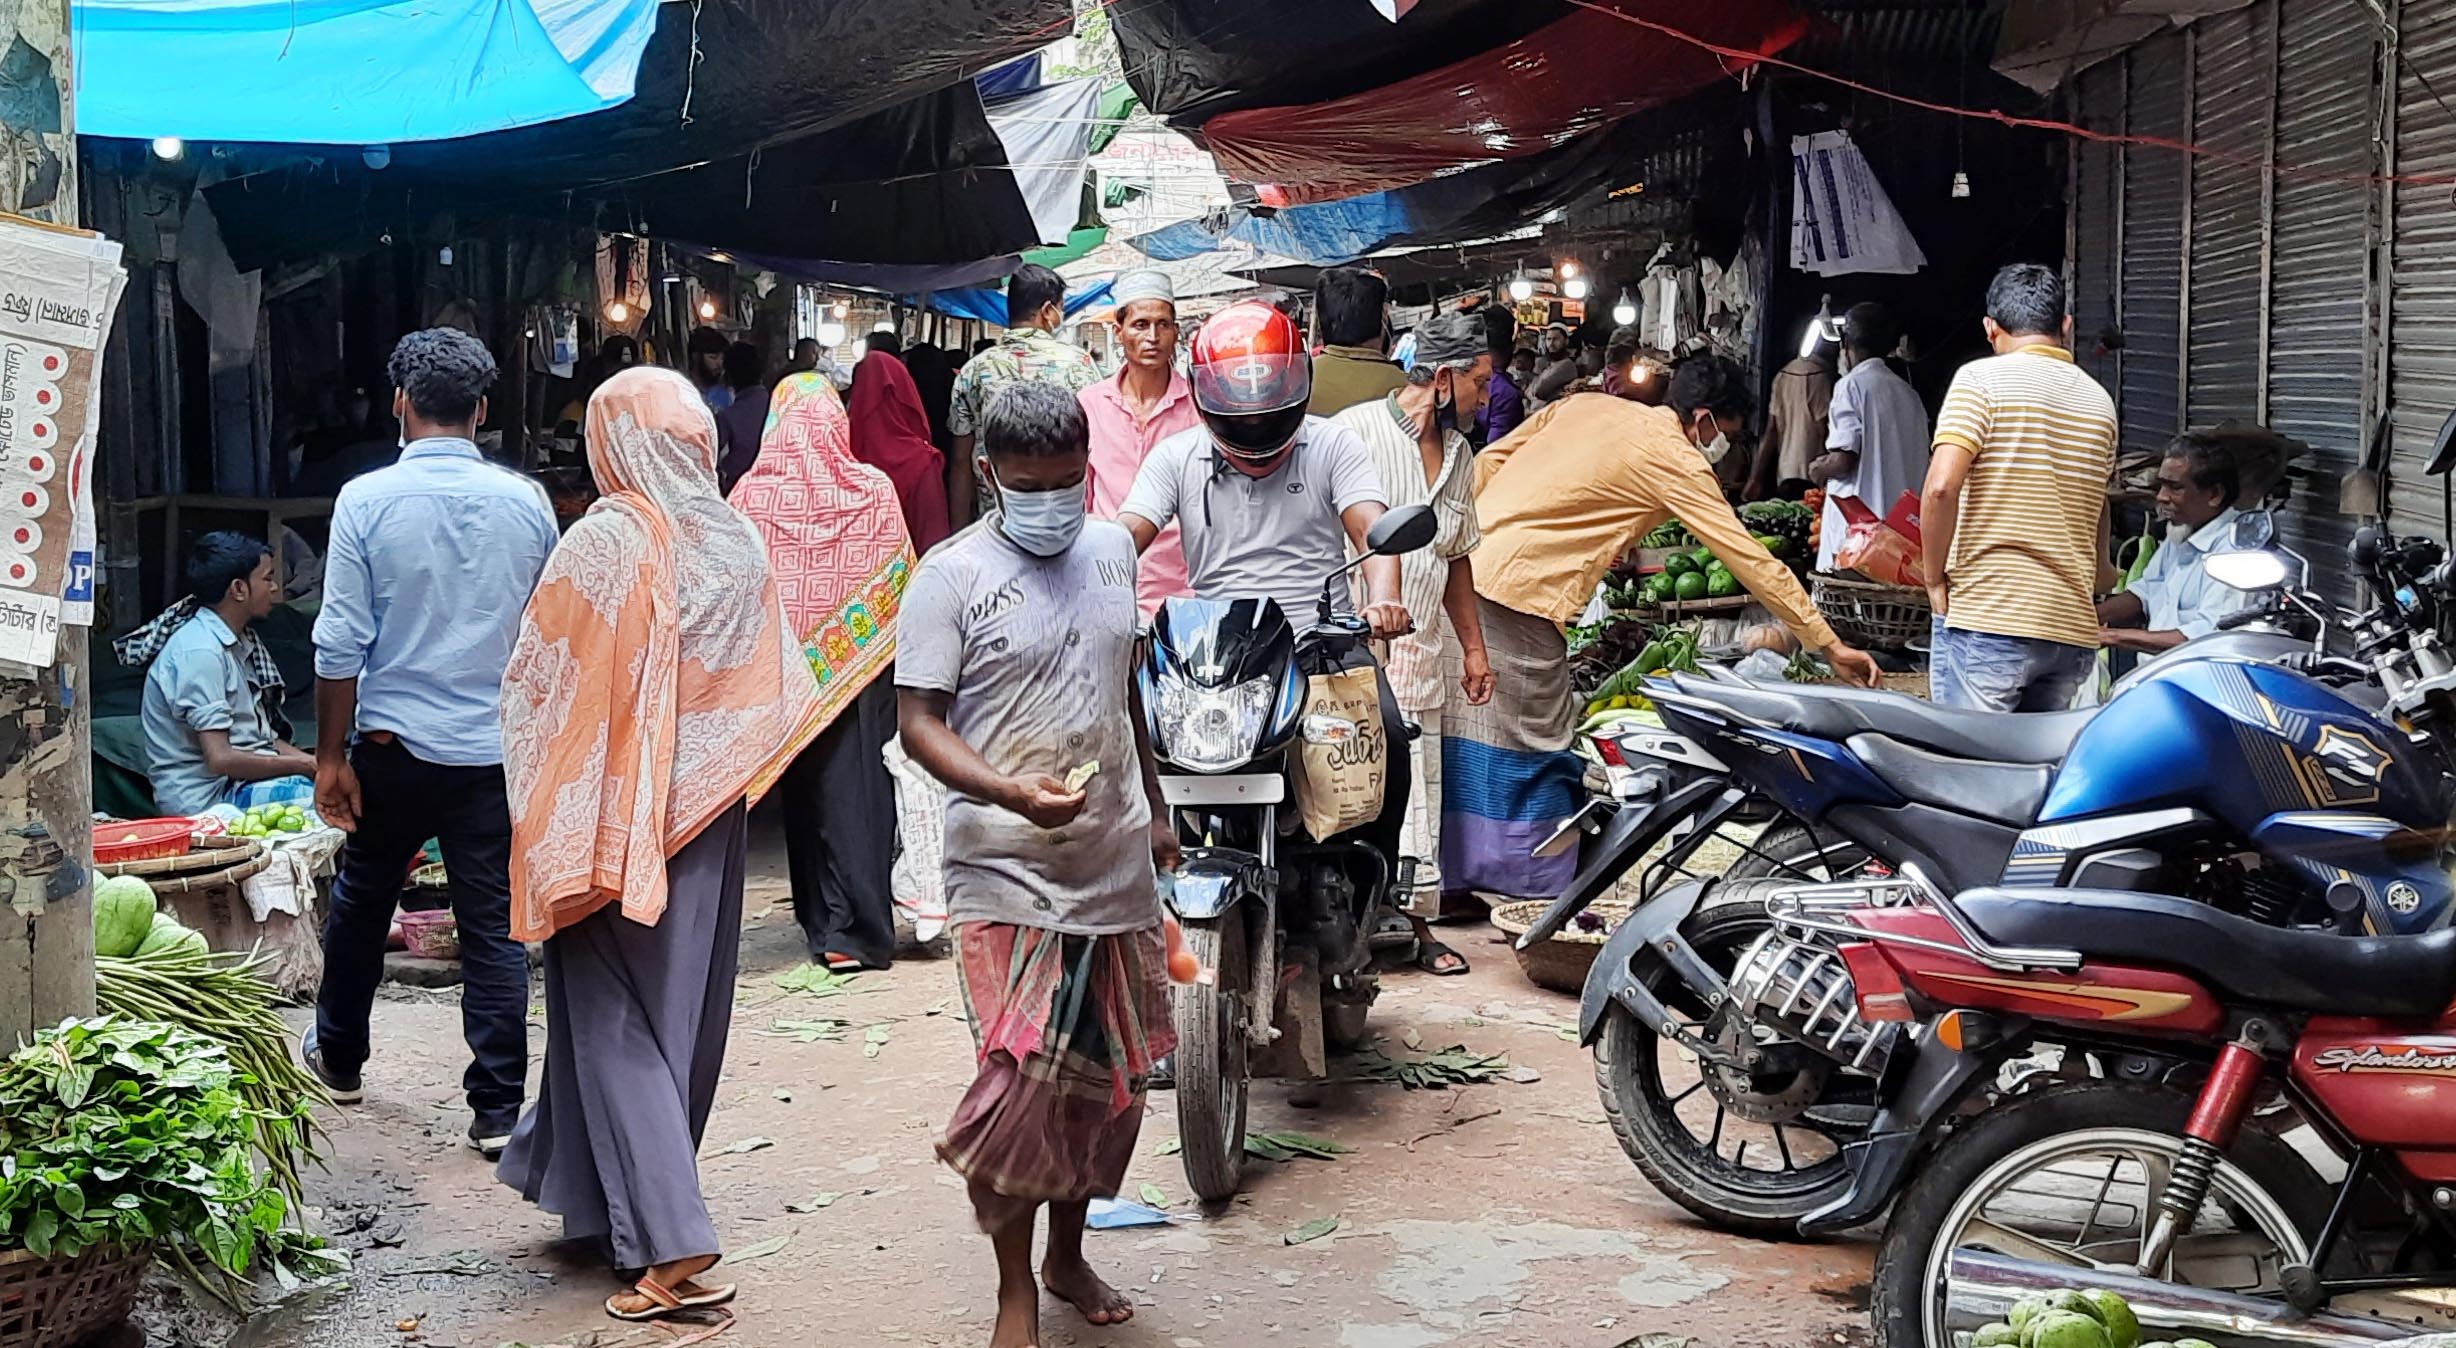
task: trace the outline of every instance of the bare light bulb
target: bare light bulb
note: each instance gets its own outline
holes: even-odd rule
[[[832,311],[834,318],[843,319],[849,315],[849,305],[841,301],[834,304]]]
[[[1534,285],[1532,280],[1521,274],[1509,283],[1508,292],[1513,302],[1524,303],[1532,299],[1534,292]]]
[[[631,316],[631,312],[628,305],[622,301],[617,300],[610,303],[606,309],[606,315],[609,321],[618,324],[628,322]]]
[[[177,161],[183,157],[185,149],[183,138],[174,136],[155,137],[151,142],[151,151],[157,158],[167,161]]]
[[[1627,326],[1636,323],[1639,316],[1638,308],[1633,302],[1624,296],[1615,306],[1612,312],[1613,321],[1618,325]]]
[[[1558,268],[1559,274],[1563,280],[1569,280],[1579,276],[1580,270],[1577,263],[1572,260],[1565,260],[1560,263]]]
[[[1584,277],[1570,276],[1562,285],[1563,294],[1569,299],[1583,301],[1589,293],[1590,284]]]
[[[830,321],[819,325],[815,336],[820,345],[825,348],[833,348],[843,344],[847,332],[842,324]]]
[[[704,320],[712,320],[716,318],[718,313],[718,306],[711,300],[703,299],[698,306],[699,316]]]

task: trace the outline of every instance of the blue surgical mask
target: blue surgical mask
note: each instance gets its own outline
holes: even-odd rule
[[[1012,543],[1039,557],[1055,557],[1070,548],[1082,530],[1087,512],[1087,488],[1082,485],[1035,492],[1012,490],[1000,484],[1001,528]]]

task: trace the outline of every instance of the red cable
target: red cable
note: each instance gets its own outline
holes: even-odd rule
[[[1997,123],[2011,128],[2049,131],[2098,142],[2166,149],[2266,172],[2362,184],[2384,183],[2423,186],[2456,186],[2456,174],[2374,174],[2265,160],[2260,156],[2218,149],[2170,137],[2102,132],[2058,120],[2021,116],[1998,110],[1959,107],[1915,98],[1771,56],[1717,44],[1660,22],[1635,16],[1594,0],[1566,0],[1573,6],[1603,14],[1701,48],[1723,58],[1769,65],[1843,86],[1851,90],[1932,112]]]

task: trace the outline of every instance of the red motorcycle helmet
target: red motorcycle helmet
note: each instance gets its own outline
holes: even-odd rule
[[[1270,462],[1287,449],[1302,428],[1311,394],[1311,363],[1295,323],[1277,309],[1256,300],[1231,305],[1205,322],[1195,338],[1190,361],[1194,402],[1222,453],[1250,463]]]

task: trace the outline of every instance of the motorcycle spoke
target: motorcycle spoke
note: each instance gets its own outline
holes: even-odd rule
[[[1673,1109],[1701,1090],[1705,1089],[1706,1083],[1701,1079],[1668,1102],[1666,1109]]]
[[[1972,1218],[1964,1227],[1957,1243],[1961,1247],[1980,1246],[2010,1257],[2054,1264],[2093,1268],[2113,1267],[2092,1260],[2076,1251],[2030,1236],[1982,1214]]]
[[[1794,1171],[1798,1169],[1797,1163],[1792,1156],[1785,1137],[1782,1124],[1772,1124],[1773,1137],[1785,1171]]]
[[[1707,1153],[1719,1156],[1719,1145],[1728,1111],[1718,1106],[1716,1112],[1711,1135],[1708,1140],[1706,1146]]]

